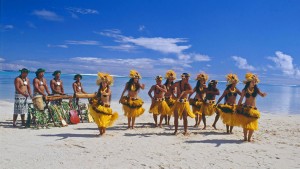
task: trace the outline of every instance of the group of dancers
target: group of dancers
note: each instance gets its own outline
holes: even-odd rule
[[[216,130],[216,124],[220,116],[227,129],[227,133],[232,133],[233,126],[238,126],[243,128],[244,136],[244,141],[251,141],[254,130],[258,130],[258,121],[260,114],[256,107],[256,96],[259,95],[265,97],[266,93],[261,92],[257,85],[259,82],[257,75],[250,73],[246,73],[244,82],[245,86],[241,92],[236,86],[240,82],[236,74],[229,74],[226,76],[227,86],[220,98],[216,102],[216,96],[220,94],[217,88],[218,80],[209,80],[207,87],[208,75],[205,73],[201,73],[196,76],[197,84],[193,89],[189,83],[190,77],[188,73],[181,73],[181,80],[175,82],[176,78],[176,73],[172,70],[168,70],[165,75],[166,82],[163,84],[163,77],[159,75],[155,77],[156,84],[150,87],[148,94],[152,101],[149,110],[153,115],[154,122],[156,127],[162,127],[162,123],[165,118],[165,124],[170,125],[170,118],[174,115],[175,136],[178,132],[178,121],[183,119],[184,131],[183,135],[188,135],[188,117],[196,119],[194,127],[199,127],[201,120],[204,125],[203,129],[206,129],[206,116],[211,116],[216,113],[214,124],[212,125]],[[99,129],[99,135],[103,135],[108,127],[112,126],[118,117],[118,113],[113,111],[110,106],[111,100],[111,91],[110,87],[113,83],[114,79],[110,74],[99,72],[97,81],[98,89],[96,96],[89,100],[89,111]],[[24,123],[25,105],[22,104],[28,96],[33,97],[33,102],[36,108],[43,109],[37,106],[40,104],[35,103],[37,96],[46,96],[45,91],[50,95],[44,75],[45,69],[38,69],[36,72],[36,77],[33,81],[34,91],[34,96],[31,96],[29,81],[27,75],[29,71],[25,68],[21,70],[21,75],[17,77],[15,81],[16,91],[15,107],[13,123],[14,125],[18,114],[21,114],[22,120],[22,124]],[[125,85],[125,87],[120,97],[119,102],[122,106],[124,113],[128,120],[128,129],[134,129],[136,119],[146,111],[143,107],[143,101],[138,95],[140,90],[145,89],[145,85],[140,83],[141,75],[135,70],[131,70],[129,76],[130,80]],[[53,73],[54,79],[49,82],[53,93],[58,94],[64,94],[64,92],[60,78],[60,70]],[[82,76],[78,74],[73,77],[75,81],[73,84],[74,93],[86,93],[83,89],[81,82]],[[238,94],[240,98],[236,104]],[[219,103],[224,99],[224,104]]]

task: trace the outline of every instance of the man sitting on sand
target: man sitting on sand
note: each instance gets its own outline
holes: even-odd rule
[[[29,70],[25,68],[21,69],[23,70],[18,70],[22,73],[17,77],[16,77],[14,82],[15,88],[15,100],[14,107],[13,122],[13,126],[16,127],[16,121],[19,113],[20,115],[21,113],[22,125],[23,126],[25,126],[25,115],[28,111],[27,102],[28,95],[29,96],[32,98],[30,86],[30,82],[27,76],[29,72]]]

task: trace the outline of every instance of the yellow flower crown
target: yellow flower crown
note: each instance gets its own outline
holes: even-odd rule
[[[135,70],[130,70],[130,72],[129,77],[132,78],[136,78],[141,79],[142,78],[140,74]]]
[[[173,70],[169,70],[166,72],[165,79],[171,79],[175,80],[176,78],[176,74]]]
[[[160,75],[159,75],[155,77],[155,80],[162,80],[164,78]]]
[[[235,74],[229,73],[231,74],[227,74],[226,77],[227,82],[227,86],[234,83],[238,83],[239,81],[238,76]]]
[[[96,82],[97,85],[100,85],[101,82],[105,82],[109,85],[112,85],[114,81],[113,77],[107,73],[98,72],[98,78]]]
[[[206,82],[207,81],[209,76],[205,73],[201,73],[197,75],[196,80],[204,80]]]
[[[247,82],[254,81],[256,85],[258,83],[261,81],[258,79],[258,76],[254,74],[249,72],[250,73],[246,73],[245,78],[245,80],[243,82],[245,85]]]

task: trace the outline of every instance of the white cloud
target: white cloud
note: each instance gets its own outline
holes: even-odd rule
[[[0,31],[6,31],[14,29],[14,26],[12,25],[0,25]]]
[[[31,14],[38,16],[39,18],[51,21],[62,21],[64,20],[63,17],[62,17],[58,15],[54,12],[45,10],[45,9],[41,10],[37,10],[33,11],[33,13]]]
[[[6,60],[4,58],[0,58],[0,62],[4,62]]]
[[[273,57],[269,57],[267,58],[271,60],[277,65],[275,66],[279,69],[286,75],[298,77],[300,77],[300,69],[298,67],[294,66],[293,62],[293,58],[289,55],[285,54],[280,51],[276,51],[275,54],[277,56]]]
[[[195,61],[199,61],[200,62],[205,61],[209,61],[212,59],[207,55],[205,55],[193,53],[194,54],[191,54]]]
[[[155,62],[155,60],[147,58],[143,58],[127,59],[107,59],[91,57],[74,57],[76,58],[71,58],[70,61],[79,62],[82,64],[87,64],[90,66],[96,66],[111,67],[109,68],[116,67],[122,68],[127,67],[146,68],[153,68],[153,66]]]
[[[71,45],[99,45],[99,42],[98,41],[88,40],[78,41],[72,40],[68,40],[64,43]]]
[[[249,70],[250,71],[254,71],[255,69],[253,66],[248,64],[246,59],[238,56],[232,56],[232,58],[235,62],[236,60],[236,66],[241,69]]]
[[[136,46],[128,44],[122,44],[118,46],[101,46],[104,48],[115,50],[125,51],[129,52],[135,50],[136,48]]]
[[[66,45],[54,45],[48,44],[47,47],[52,48],[68,48],[68,46]]]
[[[96,10],[92,9],[78,8],[72,7],[70,7],[66,9],[73,13],[77,13],[85,15],[88,14],[98,14],[100,13]]]
[[[188,60],[192,57],[188,54],[179,54],[178,57],[180,60]]]
[[[138,30],[141,32],[145,30],[145,26],[144,25],[140,25]]]
[[[152,37],[140,37],[136,38],[122,35],[120,30],[116,29],[112,29],[110,30],[106,30],[102,32],[93,32],[100,35],[109,37],[114,38],[114,41],[122,44],[131,45],[131,49],[133,49],[132,47],[136,46],[137,47],[144,47],[144,48],[160,52],[166,54],[176,54],[179,60],[187,60],[192,59],[195,61],[209,61],[211,60],[209,56],[195,53],[191,53],[183,52],[186,50],[192,47],[190,46],[192,45],[179,45],[182,43],[187,43],[188,41],[187,39],[183,38],[174,38]],[[119,49],[119,46],[114,47],[110,46],[108,47],[111,49]],[[139,28],[144,29],[144,25]],[[130,50],[125,50],[128,51]]]

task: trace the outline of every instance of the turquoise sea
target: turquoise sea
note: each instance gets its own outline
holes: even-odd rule
[[[268,94],[265,98],[259,97],[257,99],[257,106],[259,110],[263,113],[280,114],[300,114],[300,85],[276,85],[260,83],[258,86],[262,91]],[[19,72],[0,71],[0,100],[3,100],[13,102],[14,100],[14,78],[18,76]],[[115,76],[113,86],[111,87],[112,91],[112,100],[116,101],[119,100],[121,92],[123,91],[125,83],[130,79],[126,77]],[[96,84],[97,74],[83,74],[83,78],[82,81],[84,89],[89,93],[96,92],[98,88]],[[150,88],[155,82],[154,77],[143,77],[139,82],[146,84],[145,90],[140,91],[140,97],[146,102],[150,102],[150,100],[147,93]],[[64,83],[65,92],[71,94],[73,93],[72,88],[73,78],[74,74],[62,74],[61,77]],[[219,80],[218,87],[221,94],[226,86],[225,79],[215,79]],[[48,83],[53,78],[52,73],[45,73],[45,77]],[[30,73],[29,77],[31,81],[31,87],[32,85],[32,81],[35,76],[35,73]],[[194,80],[189,80],[193,88],[197,82]],[[244,86],[241,82],[237,87],[241,90]],[[260,80],[263,82],[263,79]]]

